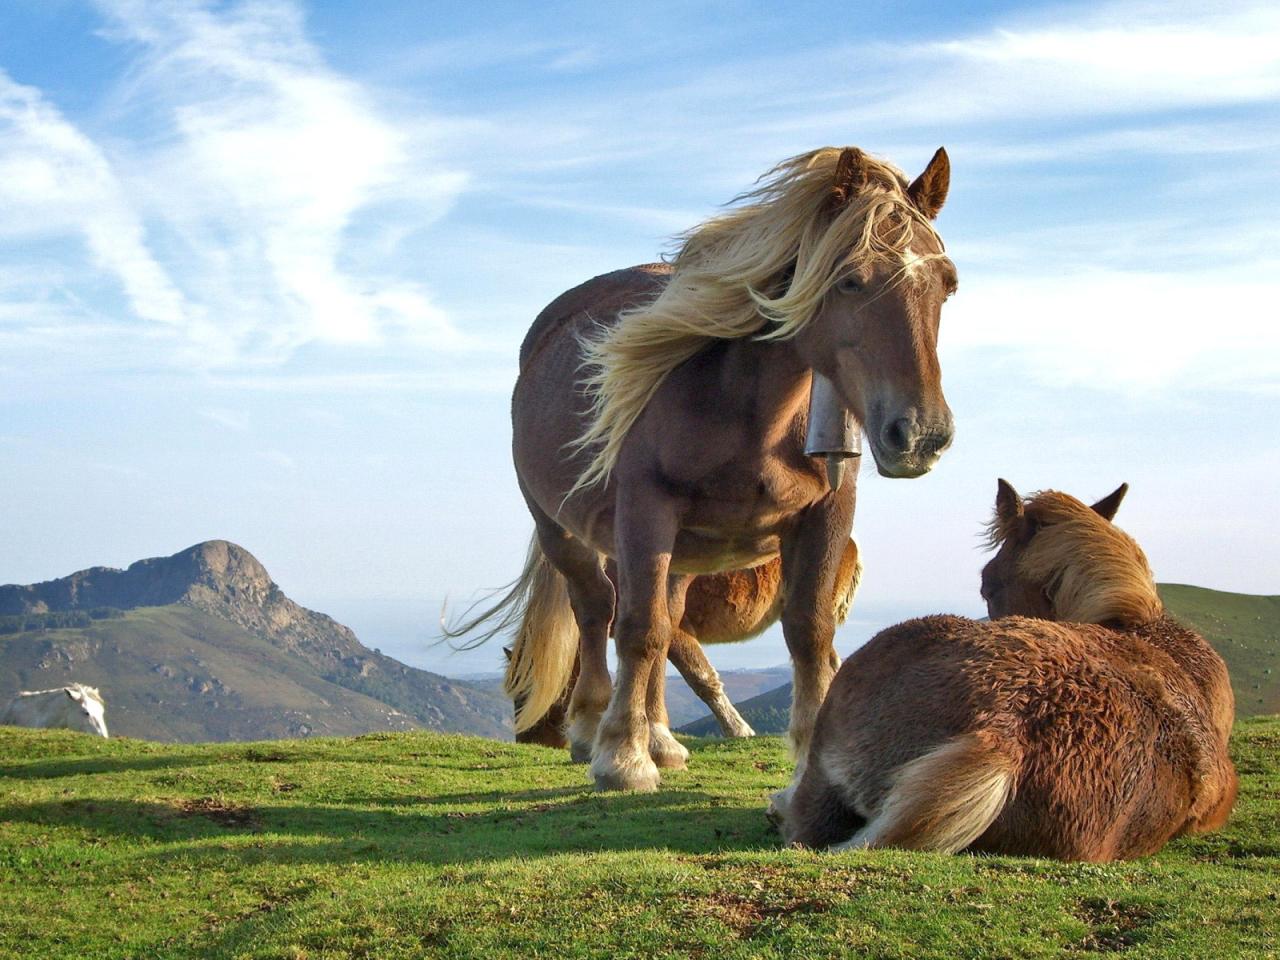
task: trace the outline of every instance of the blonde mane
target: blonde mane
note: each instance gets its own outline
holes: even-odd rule
[[[914,258],[908,253],[918,230],[933,238],[940,251],[943,244],[929,221],[906,195],[907,180],[896,167],[851,148],[824,147],[783,161],[762,178],[759,186],[734,200],[741,205],[707,221],[683,235],[668,284],[651,303],[624,312],[615,323],[584,339],[583,387],[591,399],[589,426],[572,446],[576,449],[594,448],[593,456],[569,494],[605,481],[616,465],[624,438],[669,373],[713,340],[752,337],[781,340],[795,336],[811,322],[830,288],[855,264],[884,261],[898,267],[894,282],[905,276]]]
[[[1076,498],[1054,490],[1034,494],[1025,501],[1025,519],[1041,526],[1016,564],[1020,574],[1045,585],[1058,620],[1082,623],[1116,622],[1130,627],[1161,616],[1163,609],[1146,556],[1134,539]]]

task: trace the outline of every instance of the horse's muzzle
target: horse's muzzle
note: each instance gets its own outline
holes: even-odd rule
[[[888,423],[873,437],[872,450],[880,475],[892,478],[914,478],[929,472],[952,442],[954,429],[949,413],[944,419],[923,425],[914,415],[900,417]]]

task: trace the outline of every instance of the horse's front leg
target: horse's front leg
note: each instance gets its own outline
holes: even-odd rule
[[[658,496],[645,497],[642,492],[629,491],[619,495],[615,523],[617,547],[618,594],[615,636],[618,658],[617,680],[613,696],[600,724],[590,770],[598,789],[656,790],[661,778],[649,751],[649,722],[647,704],[651,672],[663,670],[672,626],[668,606],[668,574],[677,525],[669,503]]]
[[[785,640],[793,663],[793,692],[789,736],[796,765],[792,786],[774,796],[770,809],[783,816],[793,788],[805,771],[816,717],[840,662],[834,650],[835,610],[834,591],[852,525],[854,498],[853,483],[846,481],[840,491],[831,493],[808,510],[782,542],[783,604],[782,622]]]

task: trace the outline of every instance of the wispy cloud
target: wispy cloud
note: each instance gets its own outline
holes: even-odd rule
[[[885,43],[832,48],[817,56],[821,74],[856,82],[857,96],[773,86],[766,101],[790,108],[790,117],[775,108],[760,120],[758,130],[775,132],[844,124],[846,129],[889,131],[1017,121],[1050,122],[1061,119],[1115,117],[1147,112],[1259,103],[1274,100],[1280,92],[1280,12],[1271,4],[1227,5],[1211,9],[1204,6],[1123,2],[1088,9],[1056,7],[1024,14],[1018,25],[996,25],[969,35],[927,42]],[[758,85],[776,75],[771,71],[763,78],[741,77],[747,84]],[[723,85],[728,78],[722,76],[710,82]]]
[[[147,247],[144,226],[102,150],[72,124],[34,88],[16,83],[0,70],[0,204],[6,212],[0,220],[0,236],[23,240],[52,233],[80,236],[96,266],[119,280],[133,312],[142,319],[175,325],[187,323],[190,313],[186,300]]]
[[[133,105],[152,111],[169,142],[154,156],[144,156],[150,182],[158,185],[149,208],[154,216],[171,218],[174,234],[196,258],[202,298],[217,304],[234,346],[269,358],[284,355],[305,342],[370,342],[389,330],[426,336],[445,346],[461,340],[421,285],[395,276],[356,275],[343,264],[344,235],[367,205],[406,199],[416,215],[445,209],[466,178],[411,152],[411,132],[383,115],[364,89],[330,69],[306,37],[299,8],[287,2],[247,2],[216,11],[201,4],[104,0],[99,4],[115,25],[112,36],[137,44],[142,53],[133,78]]]
[[[116,278],[125,296],[124,319],[164,324],[174,331],[172,347],[183,362],[203,366],[279,363],[305,344],[375,343],[390,336],[446,350],[467,343],[423,285],[391,266],[354,265],[347,255],[349,234],[370,220],[412,218],[418,226],[440,216],[463,188],[466,178],[431,155],[428,124],[389,118],[365,89],[331,69],[306,36],[299,8],[286,0],[252,0],[218,8],[203,3],[100,0],[108,37],[131,50],[134,65],[114,97],[115,127],[107,148],[75,125],[39,92],[0,75],[0,198],[7,211],[0,235],[56,239],[76,232],[84,237],[94,269]],[[72,290],[95,284],[87,273],[63,287]]]
[[[1211,10],[1127,4],[1104,7],[1090,14],[1086,23],[1065,23],[1029,29],[998,29],[986,34],[921,46],[916,51],[922,57],[936,56],[946,76],[961,72],[964,79],[937,105],[965,116],[988,115],[997,112],[1111,112],[1261,101],[1280,94],[1280,12],[1272,4]]]

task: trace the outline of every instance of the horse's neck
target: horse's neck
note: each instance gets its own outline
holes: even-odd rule
[[[774,445],[798,418],[806,415],[812,376],[812,372],[798,354],[791,341],[767,341],[746,338],[729,342],[724,348],[718,385],[728,408],[744,404],[760,428],[759,436],[770,445]]]

